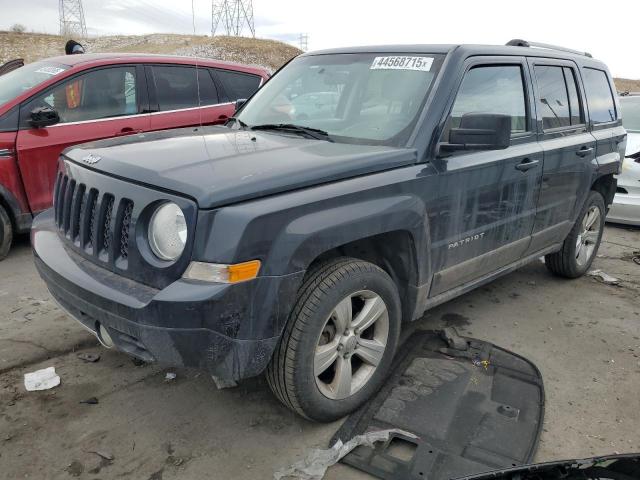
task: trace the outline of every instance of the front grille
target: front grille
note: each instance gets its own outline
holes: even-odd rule
[[[61,173],[58,176],[54,190],[54,215],[56,224],[61,234],[86,253],[100,257],[101,260],[113,265],[119,260],[125,261],[117,263],[118,267],[126,269],[126,261],[129,257],[129,230],[132,224],[133,201],[122,197],[117,202],[113,194],[99,191],[75,180]]]

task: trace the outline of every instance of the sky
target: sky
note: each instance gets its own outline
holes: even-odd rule
[[[394,43],[467,43],[502,44],[514,38],[560,45],[589,52],[607,63],[613,76],[640,79],[640,56],[637,52],[638,35],[632,23],[623,19],[640,18],[640,0],[620,0],[608,11],[606,3],[596,9],[594,1],[574,0],[538,0],[534,2],[521,2],[501,0],[469,0],[445,1],[411,0],[367,1],[323,0],[319,2],[300,0],[253,0],[257,37],[282,40],[296,45],[301,32],[308,34],[309,50],[346,46]],[[90,35],[166,33],[193,33],[192,0],[83,0],[87,26]],[[54,33],[58,31],[58,0],[0,0],[0,29],[7,29],[15,23],[21,23],[31,31]],[[197,34],[211,34],[211,0],[193,0]]]

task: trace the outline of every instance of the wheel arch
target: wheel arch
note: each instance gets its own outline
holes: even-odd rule
[[[608,173],[600,176],[592,183],[591,190],[596,191],[602,195],[605,201],[605,207],[608,209],[612,202],[616,191],[617,185],[617,180],[612,173]]]

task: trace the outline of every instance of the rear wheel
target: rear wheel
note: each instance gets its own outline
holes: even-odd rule
[[[10,218],[7,212],[4,207],[0,204],[0,260],[3,260],[8,254],[12,243],[13,237],[13,226]]]
[[[282,337],[267,371],[268,382],[275,395],[288,407],[307,418],[318,421],[332,421],[353,411],[370,397],[380,387],[388,373],[397,345],[400,328],[400,301],[396,286],[387,273],[371,263],[345,258],[326,263],[313,270],[301,287],[296,303]]]
[[[576,278],[583,275],[590,267],[595,257],[600,244],[603,232],[606,213],[604,199],[599,192],[591,191],[575,224],[565,240],[560,251],[546,256],[545,263],[548,269],[555,274],[569,278]]]

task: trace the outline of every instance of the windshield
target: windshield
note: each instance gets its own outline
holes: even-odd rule
[[[442,55],[335,54],[298,57],[275,76],[255,95],[239,114],[238,119],[249,127],[271,124],[290,124],[317,129],[327,132],[331,139],[338,142],[367,144],[402,145],[408,138],[420,112],[430,88],[442,62]]]
[[[640,132],[640,96],[630,96],[626,97],[622,97],[620,101],[622,114],[623,125],[627,130]]]
[[[24,92],[29,90],[70,68],[69,66],[51,62],[36,62],[23,66],[4,75],[0,76],[0,107]]]

